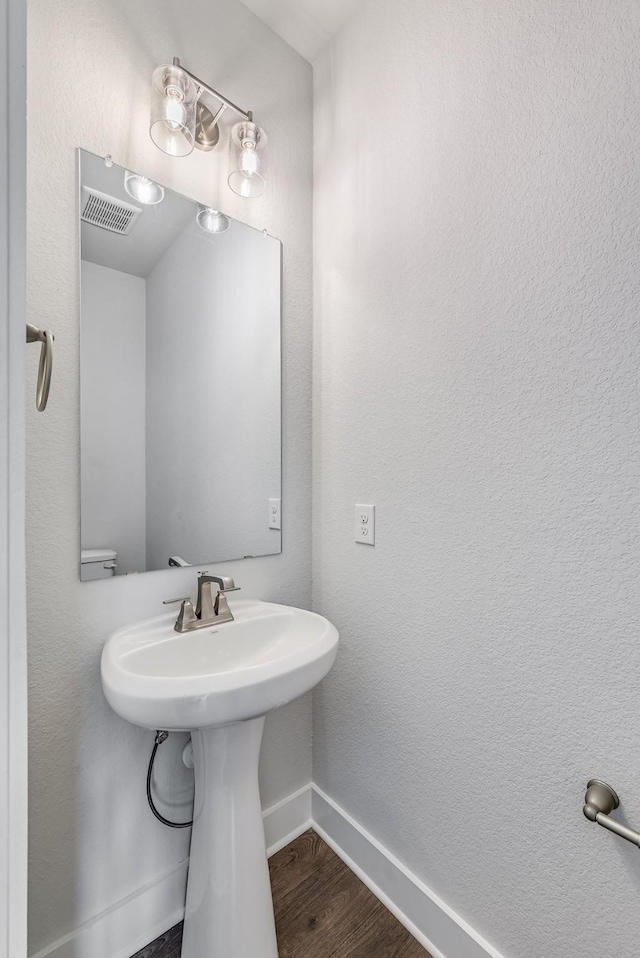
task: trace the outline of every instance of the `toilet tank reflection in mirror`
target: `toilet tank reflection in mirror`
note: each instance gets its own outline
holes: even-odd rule
[[[281,482],[281,243],[271,236],[202,207],[194,201],[142,179],[125,189],[126,170],[80,149],[81,349],[81,579],[92,579],[281,552],[280,512]]]

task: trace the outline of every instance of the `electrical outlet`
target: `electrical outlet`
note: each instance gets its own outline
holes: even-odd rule
[[[269,499],[269,503],[268,522],[269,528],[279,530],[281,529],[281,499]]]
[[[364,544],[375,545],[375,505],[355,504],[355,541]]]

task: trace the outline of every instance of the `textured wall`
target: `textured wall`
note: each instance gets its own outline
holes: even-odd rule
[[[241,594],[306,606],[310,598],[310,334],[311,68],[236,0],[196,0],[185,7],[167,2],[112,0],[32,0],[29,11],[29,320],[56,331],[55,372],[49,407],[44,415],[35,414],[29,390],[28,437],[28,530],[31,751],[31,949],[35,951],[150,880],[186,855],[188,837],[157,824],[146,807],[144,779],[152,736],[119,720],[103,701],[99,680],[99,654],[106,634],[114,627],[161,611],[161,600],[194,587],[194,570],[172,570],[91,583],[78,582],[79,510],[78,262],[75,147],[82,146],[132,168],[280,237],[284,244],[283,388],[284,392],[283,555],[222,565],[244,589]],[[271,181],[268,193],[252,205],[220,189],[215,157],[198,154],[177,161],[155,149],[147,134],[151,68],[175,55],[239,103],[254,109],[269,132]],[[262,770],[263,802],[270,805],[310,778],[310,706],[307,698],[272,716],[266,733]],[[175,816],[186,812],[191,783],[178,766],[179,736],[161,757],[159,784]],[[38,351],[28,351],[28,382],[34,383]]]
[[[316,282],[314,602],[339,627],[342,645],[336,666],[315,697],[314,780],[509,957],[636,958],[640,933],[638,851],[583,820],[583,786],[592,774],[608,779],[623,795],[622,817],[640,826],[639,706],[640,452],[640,274],[638,269],[640,10],[635,0],[556,3],[552,0],[368,0],[316,69]],[[353,503],[370,501],[377,505],[377,546],[368,548],[353,542]]]

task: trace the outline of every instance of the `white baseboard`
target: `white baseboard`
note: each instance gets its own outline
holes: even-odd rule
[[[67,935],[34,954],[29,958],[128,958],[183,919],[188,860],[185,860]],[[268,856],[272,855],[311,826],[311,786],[307,785],[263,812],[265,835]]]
[[[345,863],[371,890],[421,944],[436,958],[502,958],[501,954],[479,935],[475,930],[352,818],[314,784],[312,790],[312,827],[333,849]]]
[[[267,854],[270,857],[312,826],[311,818],[312,786],[308,784],[263,812],[263,817]]]
[[[311,826],[328,843],[345,863],[373,892],[434,958],[502,958],[499,952],[331,799],[315,786],[307,785],[263,812],[267,854],[271,856]],[[185,860],[68,935],[29,958],[129,958],[183,918],[188,860]]]
[[[183,918],[188,860],[185,860],[72,932],[35,954],[30,958],[129,958]]]

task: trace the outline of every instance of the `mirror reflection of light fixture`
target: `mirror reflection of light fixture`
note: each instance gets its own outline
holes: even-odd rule
[[[266,136],[263,130],[251,121],[243,121],[236,124],[231,131],[230,144],[230,158],[228,184],[235,193],[243,197],[252,198],[261,195],[264,190],[265,182],[265,175],[264,148],[266,144]]]
[[[177,57],[169,64],[157,67],[152,76],[152,91],[150,135],[156,146],[171,156],[186,156],[195,148],[206,151],[213,150],[220,138],[219,120],[228,108],[242,120],[233,127],[230,143],[231,162],[228,183],[232,190],[242,197],[255,197],[263,193],[265,182],[265,156],[266,136],[263,130],[254,124],[251,112],[243,110],[183,67]],[[200,99],[204,93],[218,101],[218,111],[213,113]]]
[[[125,191],[134,199],[139,202],[146,205],[155,205],[161,202],[164,197],[164,187],[145,177],[125,170],[124,181]]]
[[[198,204],[198,210],[196,216],[197,225],[204,231],[214,234],[225,233],[230,227],[230,220],[221,212]]]

